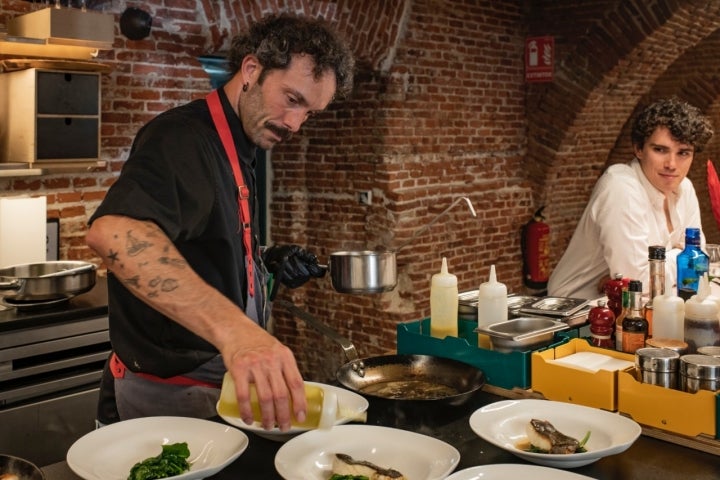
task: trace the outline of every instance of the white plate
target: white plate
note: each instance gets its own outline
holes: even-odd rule
[[[631,446],[641,433],[641,427],[634,421],[626,417],[599,409],[567,403],[544,400],[524,399],[501,401],[487,405],[475,411],[469,419],[471,429],[483,439],[532,463],[559,468],[574,468],[592,463],[603,457],[623,452]],[[548,454],[527,452],[516,446],[527,441],[526,428],[531,419],[546,420],[553,424],[557,430],[568,436],[580,439],[590,430],[591,434],[586,446],[587,452],[571,454]]]
[[[501,480],[516,479],[549,480],[592,480],[592,478],[574,473],[547,467],[533,465],[513,464],[493,464],[466,468],[451,475],[445,480]]]
[[[69,467],[79,476],[86,480],[126,480],[132,467],[138,462],[160,454],[164,444],[187,442],[190,452],[189,460],[192,464],[189,472],[169,478],[175,480],[193,480],[206,478],[220,471],[242,454],[248,445],[248,436],[236,428],[221,423],[198,419],[183,417],[158,416],[128,420],[112,424],[93,431],[78,439],[69,449],[66,457]]]
[[[416,480],[442,480],[456,468],[460,458],[459,451],[450,445],[435,438],[408,431],[386,427],[363,425],[338,425],[329,430],[313,430],[300,435],[290,440],[279,449],[275,457],[275,468],[285,480],[325,480],[329,478],[335,453],[345,453],[357,460],[369,461],[381,467],[399,470],[406,478]]]
[[[338,418],[335,425],[346,424],[367,410],[369,406],[369,401],[360,395],[343,388],[321,383],[306,381],[305,383],[309,385],[315,385],[336,393],[338,401]],[[259,436],[272,440],[284,442],[296,436],[309,430],[308,428],[292,427],[287,432],[282,432],[277,428],[270,430],[265,430],[260,422],[255,422],[251,425],[246,424],[241,418],[232,416],[220,415],[225,421],[232,425],[245,430],[251,431]]]

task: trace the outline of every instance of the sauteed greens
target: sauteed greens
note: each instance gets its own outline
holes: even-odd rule
[[[189,470],[190,464],[187,460],[190,454],[188,446],[186,442],[167,445],[162,445],[162,452],[157,456],[148,458],[135,464],[131,469],[130,473],[127,480],[152,480],[170,477],[178,475]]]

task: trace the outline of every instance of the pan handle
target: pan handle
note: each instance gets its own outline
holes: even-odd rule
[[[276,300],[274,304],[279,304],[288,310],[294,315],[300,318],[325,335],[340,344],[343,349],[344,353],[348,360],[354,364],[358,363],[359,357],[356,349],[352,342],[321,322],[311,315],[288,301],[284,300]]]

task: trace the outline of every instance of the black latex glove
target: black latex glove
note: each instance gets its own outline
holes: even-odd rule
[[[314,277],[319,278],[325,275],[326,269],[318,264],[318,259],[314,254],[305,250],[297,245],[275,245],[266,249],[262,255],[263,261],[268,271],[273,274],[274,278],[289,288],[296,288],[301,286]]]

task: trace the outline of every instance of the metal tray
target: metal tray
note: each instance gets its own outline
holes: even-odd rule
[[[570,316],[577,312],[588,304],[589,300],[585,299],[565,297],[545,297],[528,306],[519,308],[521,313],[534,314],[564,317]]]

